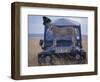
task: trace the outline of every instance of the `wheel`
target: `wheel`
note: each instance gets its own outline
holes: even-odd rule
[[[43,54],[39,54],[38,57],[38,63],[39,65],[43,65],[44,63],[44,58]]]
[[[82,56],[83,63],[87,63],[87,55],[85,51],[84,53],[83,51]]]
[[[38,64],[41,65],[42,59],[41,57],[38,57]]]
[[[51,60],[52,65],[57,65],[58,63],[59,60],[60,62],[60,58],[57,54],[53,54]]]
[[[81,56],[78,54],[76,54],[75,59],[77,60],[81,59]]]
[[[83,64],[84,63],[84,59],[83,55],[77,54],[76,56],[76,60],[78,64]]]
[[[52,63],[52,57],[50,56],[46,56],[45,59],[45,64],[47,65],[51,65]]]

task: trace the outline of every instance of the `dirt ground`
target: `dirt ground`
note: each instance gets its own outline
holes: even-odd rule
[[[39,46],[39,42],[41,38],[39,37],[30,37],[28,40],[28,66],[38,66],[38,53],[42,51],[41,47]],[[75,61],[69,61],[69,60],[65,62],[64,61],[63,59],[59,59],[55,58],[56,62],[56,65],[60,65],[67,64],[65,65],[71,64],[75,64]],[[87,51],[88,48],[87,43],[87,36],[82,36],[82,44],[83,48],[87,53],[88,49]],[[83,60],[84,63],[87,63],[86,60]]]

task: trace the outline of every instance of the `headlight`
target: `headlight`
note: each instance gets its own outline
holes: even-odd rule
[[[78,41],[80,38],[79,36],[76,37]]]

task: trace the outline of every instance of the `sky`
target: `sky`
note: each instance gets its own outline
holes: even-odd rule
[[[43,19],[42,18],[43,16],[29,15],[28,18],[28,33],[29,35],[38,34],[44,34],[44,30]],[[88,18],[84,17],[67,17],[53,16],[46,16],[52,20],[52,22],[56,21],[56,20],[61,18],[68,19],[75,21],[81,24],[81,29],[82,35],[87,35],[88,33]]]

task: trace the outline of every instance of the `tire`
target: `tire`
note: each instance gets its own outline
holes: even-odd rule
[[[75,58],[76,60],[80,60],[81,58],[82,57],[78,54],[76,54]]]
[[[38,65],[41,65],[41,57],[38,57]]]
[[[45,64],[47,65],[51,65],[52,63],[52,57],[50,56],[46,56],[45,59]]]
[[[44,59],[43,54],[39,54],[38,57],[38,65],[43,65],[44,61]]]
[[[84,59],[83,55],[78,55],[80,54],[76,55],[76,58],[77,64],[83,64],[84,62],[83,63]]]

